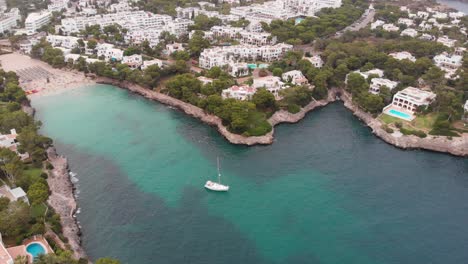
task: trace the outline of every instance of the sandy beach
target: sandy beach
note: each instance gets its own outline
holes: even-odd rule
[[[66,90],[88,85],[96,84],[95,82],[87,77],[81,72],[73,71],[62,69],[55,69],[46,63],[36,59],[33,59],[28,56],[17,53],[10,53],[12,54],[0,55],[0,64],[5,71],[13,71],[18,74],[21,87],[28,93],[30,98],[32,99],[37,96],[41,96],[53,94]]]

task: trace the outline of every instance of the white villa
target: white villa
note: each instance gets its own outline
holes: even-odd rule
[[[446,72],[446,78],[451,78],[455,74],[459,67],[461,67],[463,58],[461,55],[453,55],[449,56],[448,54],[444,52],[444,53],[437,55],[434,57],[434,61],[435,65],[445,72]]]
[[[393,98],[392,104],[384,108],[384,112],[390,112],[391,115],[391,109],[396,109],[405,113],[412,116],[419,106],[427,106],[436,98],[436,94],[429,91],[424,91],[417,88],[412,87],[408,87],[403,90],[396,93]]]
[[[183,51],[185,50],[182,44],[180,43],[173,43],[171,44],[167,44],[166,47],[167,54],[171,54],[177,51]]]
[[[144,70],[150,66],[152,65],[156,65],[160,68],[164,67],[163,66],[163,61],[158,59],[152,59],[154,60],[143,61],[143,63],[141,67],[142,70]]]
[[[0,132],[0,147],[3,148],[7,148],[19,155],[22,160],[29,158],[29,154],[27,153],[22,154],[18,152],[17,148],[19,144],[16,139],[17,137],[17,133],[15,129],[11,129],[9,134],[1,134]]]
[[[451,39],[447,36],[442,36],[437,39],[437,42],[441,43],[446,46],[449,47],[454,47],[456,42],[456,40]]]
[[[369,88],[369,92],[375,94],[379,94],[380,92],[381,87],[385,86],[391,90],[395,88],[398,84],[398,82],[392,81],[388,79],[382,78],[373,78],[371,81],[370,87]]]
[[[393,32],[399,31],[399,27],[394,25],[395,24],[390,23],[388,24],[386,24],[382,25],[382,27],[384,31]]]
[[[388,55],[398,60],[402,60],[407,59],[413,62],[417,61],[416,60],[416,58],[410,53],[406,51],[402,51],[404,52],[397,52],[391,53]]]
[[[315,55],[311,57],[305,57],[304,59],[308,60],[314,67],[318,68],[322,68],[324,64],[324,63],[320,56],[319,55]]]
[[[239,100],[250,100],[253,95],[256,91],[256,89],[247,85],[243,85],[239,86],[235,85],[231,87],[222,91],[222,98],[224,99],[233,98]]]
[[[416,37],[418,35],[418,31],[412,28],[406,28],[408,29],[404,29],[400,34],[402,36]]]
[[[279,99],[279,91],[286,88],[284,83],[281,81],[280,77],[274,76],[264,76],[266,77],[254,78],[252,86],[257,89],[260,88],[264,88],[274,95],[277,100]]]
[[[127,56],[123,56],[122,61],[122,63],[127,65],[131,68],[134,69],[138,68],[143,64],[143,60],[142,55],[138,54],[133,54],[135,55]]]
[[[247,63],[243,62],[229,62],[228,65],[228,70],[230,75],[234,77],[240,77],[249,75],[249,68]]]
[[[293,70],[282,74],[282,77],[283,81],[287,82],[291,82],[292,84],[299,85],[303,85],[308,84],[308,81],[302,73],[301,71],[297,70]]]
[[[205,85],[209,83],[212,83],[213,81],[213,79],[205,77],[206,76],[200,76],[196,78],[201,82],[202,82],[203,85]]]
[[[0,197],[5,197],[9,199],[9,200],[13,202],[16,201],[22,201],[27,204],[29,205],[29,201],[27,196],[23,189],[20,187],[19,187],[12,189],[7,185],[4,185],[0,187]]]

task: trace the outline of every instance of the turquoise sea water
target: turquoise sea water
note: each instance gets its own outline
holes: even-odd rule
[[[60,153],[68,156],[72,171],[78,173],[79,203],[84,247],[92,259],[109,255],[130,264],[163,263],[354,263],[358,264],[411,263],[464,263],[468,258],[466,247],[468,234],[468,160],[447,155],[421,151],[403,151],[386,144],[375,137],[338,102],[309,114],[300,124],[279,126],[276,130],[276,142],[269,146],[244,147],[229,144],[213,129],[177,111],[111,86],[97,85],[37,99],[32,104],[38,110],[37,117],[44,122],[43,132],[54,139]],[[228,193],[221,194],[206,191],[203,186],[207,179],[216,179],[216,156],[221,157],[223,181],[231,187]]]

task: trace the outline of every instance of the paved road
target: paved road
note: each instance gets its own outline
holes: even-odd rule
[[[375,9],[372,8],[374,7],[369,7],[369,8],[365,10],[364,14],[356,21],[351,25],[340,31],[336,33],[335,37],[340,37],[344,32],[349,31],[358,31],[366,26],[373,21],[375,14]]]

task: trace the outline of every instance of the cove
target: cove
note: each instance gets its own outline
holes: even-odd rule
[[[68,157],[72,170],[78,174],[79,204],[81,211],[78,218],[82,227],[84,247],[92,259],[108,255],[118,258],[124,263],[404,263],[463,263],[468,257],[466,246],[468,239],[468,160],[447,155],[422,151],[402,151],[387,144],[372,135],[370,131],[338,102],[312,112],[299,124],[281,125],[276,130],[276,141],[273,145],[250,147],[231,145],[213,129],[177,111],[112,86],[96,85],[33,99],[33,105],[37,111],[37,118],[43,122],[43,133],[53,138],[59,153]],[[211,193],[203,189],[205,181],[216,177],[216,156],[221,157],[223,179],[232,189],[226,194]]]

